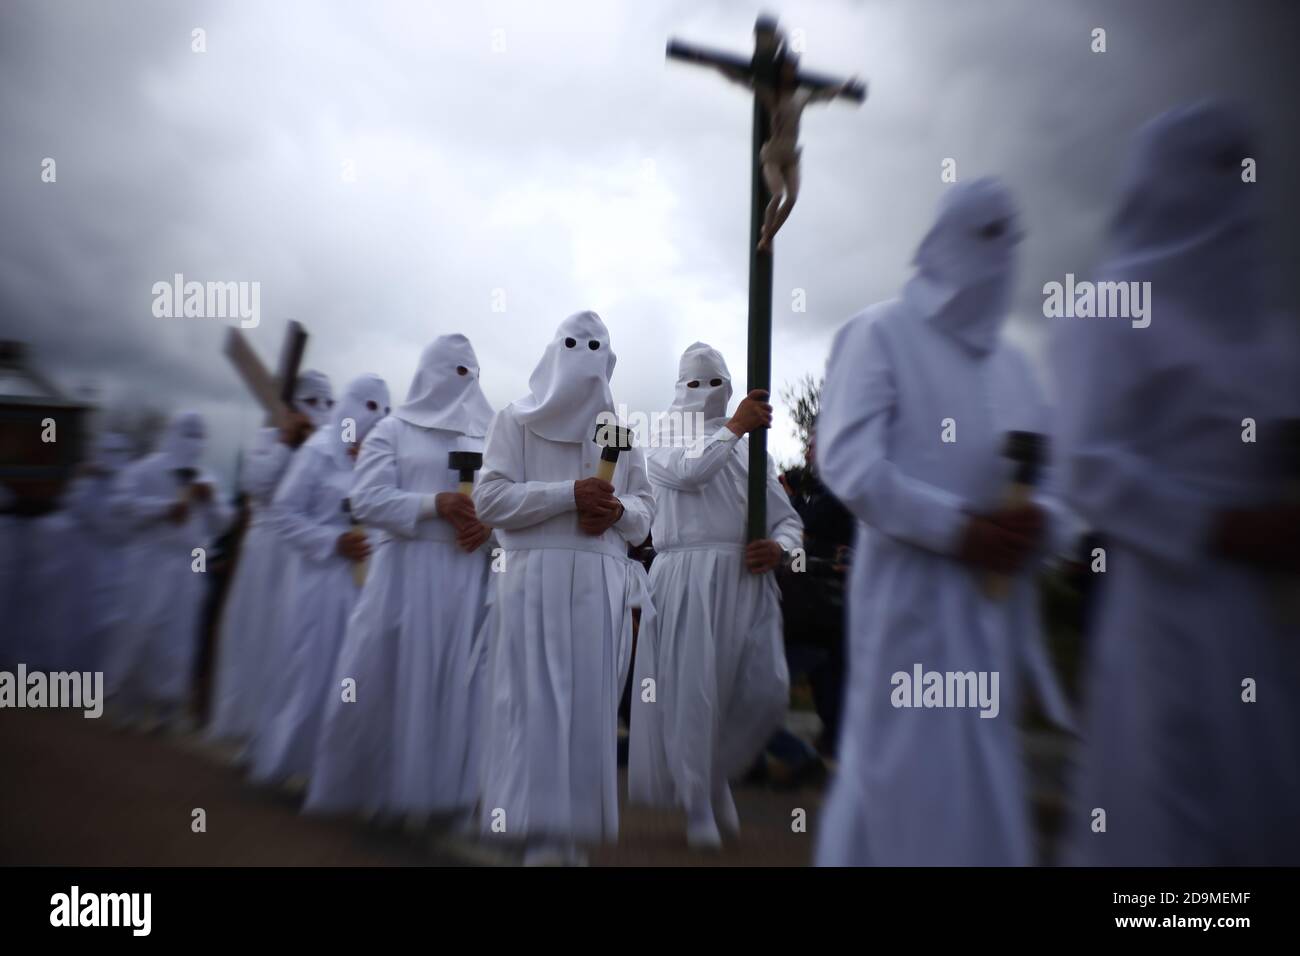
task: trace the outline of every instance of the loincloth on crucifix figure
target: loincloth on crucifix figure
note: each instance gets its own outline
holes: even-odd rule
[[[769,250],[772,240],[790,215],[797,200],[800,186],[800,166],[799,125],[804,108],[813,102],[826,102],[850,93],[861,85],[855,77],[835,86],[809,88],[800,81],[798,55],[782,47],[777,56],[773,83],[765,82],[751,74],[720,64],[716,68],[730,80],[753,90],[769,117],[769,134],[759,153],[762,175],[772,197],[766,207],[758,249]]]

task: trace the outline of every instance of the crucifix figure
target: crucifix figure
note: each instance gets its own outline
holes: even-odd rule
[[[747,392],[763,391],[765,400],[770,393],[772,238],[791,212],[799,189],[798,122],[805,106],[814,101],[843,97],[860,103],[866,98],[865,86],[854,80],[845,81],[799,70],[797,57],[786,48],[775,18],[760,15],[755,25],[755,49],[750,58],[670,40],[666,54],[671,58],[708,66],[754,91],[751,167],[751,206]],[[766,508],[767,443],[764,429],[749,434],[748,503],[748,539],[757,540],[767,537]]]

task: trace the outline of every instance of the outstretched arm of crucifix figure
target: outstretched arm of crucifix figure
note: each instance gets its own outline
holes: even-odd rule
[[[817,88],[807,88],[805,95],[805,103],[826,102],[852,93],[855,88],[863,85],[857,77],[853,77],[843,83],[835,86],[829,86]]]
[[[851,92],[857,84],[857,79],[851,79],[842,84],[816,88],[805,87],[789,92],[778,93],[767,91],[765,85],[759,84],[755,87],[771,119],[771,134],[760,152],[761,170],[771,198],[766,208],[758,248],[764,251],[770,250],[772,240],[791,213],[797,200],[800,186],[800,151],[798,143],[799,123],[804,107],[813,102],[826,102]]]

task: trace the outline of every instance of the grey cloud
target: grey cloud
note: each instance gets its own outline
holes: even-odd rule
[[[443,331],[466,331],[479,351],[488,395],[499,407],[521,394],[540,349],[565,314],[591,306],[606,316],[620,357],[614,394],[635,410],[667,406],[680,350],[700,337],[721,347],[736,374],[743,374],[747,251],[749,106],[744,93],[704,70],[663,61],[667,36],[744,50],[755,10],[734,2],[605,2],[466,4],[17,2],[0,11],[0,177],[0,330],[31,342],[42,365],[67,386],[95,380],[109,404],[146,397],[161,408],[195,404],[213,416],[214,464],[228,473],[236,446],[260,419],[219,352],[225,325],[212,320],[156,320],[149,311],[151,284],[171,277],[259,280],[264,324],[249,335],[269,359],[289,317],[310,327],[308,362],[343,383],[365,369],[382,373],[400,400],[424,343]],[[864,107],[816,106],[805,121],[805,173],[800,205],[777,244],[774,385],[820,370],[833,329],[863,306],[897,291],[941,191],[939,161],[952,155],[963,178],[997,172],[1018,192],[1028,226],[1015,332],[1032,346],[1042,336],[1041,283],[1097,262],[1127,138],[1148,115],[1204,93],[1232,93],[1253,109],[1267,135],[1260,181],[1277,216],[1275,250],[1282,268],[1296,266],[1296,143],[1290,95],[1296,12],[1286,3],[982,1],[765,3],[806,40],[809,67],[866,77],[872,93]],[[1091,27],[1108,29],[1108,53],[1088,51]],[[58,160],[58,184],[39,182],[42,157]],[[206,29],[208,52],[190,52],[190,29]],[[788,459],[794,446],[780,427],[773,446]],[[807,293],[807,313],[789,310],[794,288]],[[491,310],[496,289],[505,291],[507,311]],[[356,182],[342,182],[345,161],[354,163]],[[507,49],[492,52],[497,28]]]

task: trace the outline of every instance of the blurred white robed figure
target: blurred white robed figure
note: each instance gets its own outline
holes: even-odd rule
[[[247,496],[250,513],[228,597],[220,616],[217,661],[209,734],[214,738],[243,739],[254,733],[264,700],[265,676],[274,657],[271,647],[279,633],[277,618],[283,607],[281,572],[287,560],[286,546],[268,519],[267,510],[295,449],[279,428],[261,428],[255,444],[243,460],[240,485]],[[330,380],[320,372],[307,370],[296,379],[293,406],[316,430],[330,422],[333,399]]]
[[[406,401],[368,435],[359,457],[351,492],[353,514],[375,533],[374,554],[362,595],[350,618],[335,675],[306,805],[307,810],[380,812],[422,815],[467,814],[474,806],[479,784],[473,745],[478,718],[469,662],[474,640],[484,617],[490,558],[484,546],[490,532],[475,519],[471,499],[457,492],[458,473],[449,468],[450,451],[482,451],[493,412],[481,390],[479,362],[467,337],[457,334],[438,337],[423,353]],[[355,681],[355,700],[345,702],[339,688],[347,677]]]
[[[483,474],[473,496],[480,520],[494,528],[504,552],[502,569],[491,574],[490,607],[482,635],[485,662],[482,821],[484,831],[534,843],[542,855],[557,849],[571,856],[574,842],[616,838],[618,819],[616,748],[617,709],[630,660],[633,604],[642,606],[642,633],[654,624],[644,569],[627,557],[627,545],[641,543],[650,531],[654,504],[641,449],[622,452],[611,488],[595,476],[600,450],[593,440],[598,416],[614,409],[608,383],[616,362],[606,326],[594,312],[581,312],[562,322],[530,379],[530,394],[499,411],[487,436]]]
[[[754,553],[767,569],[755,574],[747,560],[746,526],[748,431],[771,421],[764,394],[753,397],[729,420],[726,412],[732,393],[731,376],[720,352],[697,341],[681,357],[675,397],[647,463],[655,500],[653,535],[656,557],[649,571],[658,627],[638,640],[630,724],[629,795],[632,800],[686,808],[689,840],[694,846],[718,845],[721,830],[735,834],[739,824],[728,781],[749,767],[787,711],[789,678],[784,651],[779,591],[771,571],[783,554],[802,545],[802,524],[769,462],[767,491],[768,539]],[[643,692],[647,680],[653,680],[654,701]]]
[[[200,640],[200,619],[208,582],[205,571],[208,549],[234,518],[232,509],[222,500],[212,475],[198,466],[206,444],[206,428],[201,414],[188,410],[177,415],[167,424],[157,451],[128,466],[116,481],[109,501],[105,503],[129,530],[124,554],[123,616],[113,632],[105,663],[105,687],[119,714],[136,717],[152,707],[174,712],[187,698]]]
[[[1149,325],[1139,329],[1123,318],[1061,321],[1051,352],[1060,389],[1061,482],[1067,501],[1100,532],[1107,557],[1098,615],[1088,639],[1087,716],[1079,780],[1067,831],[1067,862],[1109,865],[1208,866],[1300,864],[1300,621],[1286,616],[1282,594],[1296,595],[1300,510],[1285,459],[1283,419],[1300,417],[1300,366],[1294,318],[1269,311],[1263,287],[1269,262],[1257,183],[1242,181],[1242,159],[1259,155],[1252,130],[1233,106],[1205,103],[1165,113],[1144,127],[1133,150],[1100,281],[1151,282]],[[1097,828],[1097,809],[1105,810],[1104,833]],[[1255,441],[1245,441],[1249,420],[1255,424]]]
[[[858,556],[853,565],[848,600],[849,668],[839,772],[820,825],[817,860],[820,865],[1012,865],[1033,863],[1029,795],[1017,739],[1023,686],[1031,677],[1051,715],[1068,719],[1041,646],[1034,576],[1022,566],[1002,601],[986,597],[982,586],[988,566],[1011,568],[1026,560],[1041,525],[1041,511],[998,512],[1012,471],[1002,452],[1008,430],[1048,431],[1048,415],[1026,360],[1000,337],[1011,294],[1014,250],[1019,238],[1015,206],[1000,182],[984,179],[950,187],[914,260],[917,270],[899,298],[872,307],[839,329],[829,359],[816,436],[821,473],[826,485],[860,521]],[[896,673],[913,677],[915,664],[927,672],[984,675],[987,706],[920,708],[894,706],[913,697]]]
[[[130,440],[119,432],[107,431],[96,438],[90,457],[69,485],[60,502],[60,510],[44,518],[38,534],[40,555],[36,593],[50,595],[45,607],[48,615],[43,641],[54,654],[50,668],[84,671],[101,671],[113,631],[123,617],[124,553],[127,529],[121,515],[104,505],[110,500],[114,483],[131,460]]]
[[[354,530],[345,503],[349,496],[357,448],[389,409],[389,392],[382,378],[367,373],[350,382],[334,409],[331,422],[308,439],[294,457],[272,500],[267,517],[286,544],[287,558],[279,601],[283,602],[279,620],[281,642],[265,686],[269,715],[250,743],[250,774],[255,781],[272,783],[310,775],[319,731],[330,695],[336,693],[331,681],[347,621],[361,591],[352,573],[354,564],[370,553],[364,536]]]

